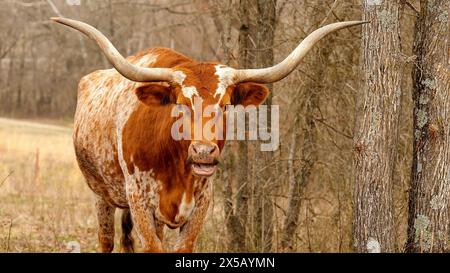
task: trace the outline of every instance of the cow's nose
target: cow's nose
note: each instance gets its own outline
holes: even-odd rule
[[[208,177],[214,174],[215,170],[217,169],[218,159],[220,153],[219,148],[216,143],[209,142],[205,142],[197,141],[191,143],[189,147],[188,156],[188,161],[190,164],[192,171],[195,176],[204,177]]]
[[[194,154],[206,156],[215,156],[216,153],[218,153],[218,147],[216,144],[212,143],[203,143],[199,142],[201,143],[193,143],[192,145],[192,149],[194,153]]]

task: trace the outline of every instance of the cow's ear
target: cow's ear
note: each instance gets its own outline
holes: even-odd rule
[[[173,100],[173,96],[172,92],[171,87],[165,84],[161,83],[147,83],[135,89],[135,93],[140,101],[149,106],[154,106],[170,104]]]
[[[244,106],[253,105],[257,106],[261,104],[265,101],[269,94],[269,89],[264,85],[250,82],[246,82],[248,83],[243,83],[237,84],[235,88],[231,97],[231,104],[236,105],[240,104]]]

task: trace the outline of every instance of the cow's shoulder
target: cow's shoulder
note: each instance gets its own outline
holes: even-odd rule
[[[120,74],[114,69],[107,69],[105,70],[97,70],[90,73],[82,77],[79,82],[78,87],[78,92],[87,92],[91,90],[94,90],[100,86],[107,85],[111,86],[116,82],[121,80]]]

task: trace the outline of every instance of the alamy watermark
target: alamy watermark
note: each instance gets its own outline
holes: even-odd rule
[[[69,5],[73,6],[77,6],[81,5],[81,0],[65,0],[66,4]]]
[[[241,105],[227,105],[224,110],[216,104],[203,106],[201,98],[195,97],[192,108],[186,105],[180,105],[174,106],[171,112],[171,116],[176,119],[171,128],[171,135],[174,140],[206,140],[210,141],[215,140],[262,140],[260,151],[274,151],[278,149],[279,143],[279,109],[278,105],[271,105],[270,108],[266,105],[261,105],[258,107],[251,105],[245,107]]]

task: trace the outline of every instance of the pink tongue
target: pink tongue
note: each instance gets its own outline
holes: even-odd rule
[[[211,165],[195,164],[193,167],[196,173],[201,174],[210,175],[214,170],[215,166]]]

